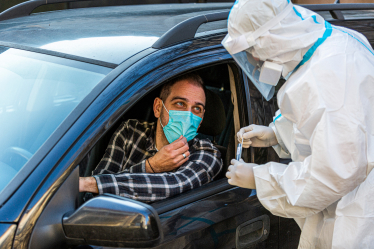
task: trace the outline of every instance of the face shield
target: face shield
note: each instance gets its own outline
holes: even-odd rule
[[[230,54],[243,71],[257,88],[268,102],[273,97],[275,90],[275,88],[282,74],[283,65],[278,64],[268,60],[262,61],[252,56],[251,50],[254,45],[256,45],[256,39],[265,33],[277,24],[294,8],[291,2],[286,8],[273,19],[266,23],[261,27],[253,32],[246,33],[234,39],[233,40],[228,33],[222,42],[222,44]]]
[[[269,66],[269,62],[267,61],[264,62],[254,58],[248,51],[242,51],[235,54],[232,54],[232,56],[236,62],[268,102],[273,96],[275,91],[275,87],[278,82],[282,72],[282,66],[274,63],[270,62],[270,66],[273,66],[274,68],[278,68],[278,70],[272,70]]]

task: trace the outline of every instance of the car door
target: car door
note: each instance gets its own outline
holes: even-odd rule
[[[278,218],[270,214],[257,200],[255,190],[245,189],[232,186],[227,183],[227,179],[223,178],[208,184],[195,190],[190,191],[179,196],[151,204],[159,214],[164,236],[164,243],[156,248],[196,248],[202,246],[209,248],[231,248],[235,247],[242,248],[278,248]],[[205,61],[205,66],[217,63],[228,62],[235,78],[236,100],[238,110],[240,126],[249,125],[244,87],[244,82],[239,69],[225,50],[221,47],[220,42],[223,38],[222,34],[218,36],[196,40],[189,45],[190,49],[194,48],[194,54],[184,56],[178,62],[188,61],[192,63],[192,58],[201,63],[208,50],[210,59]],[[214,46],[201,48],[201,40],[206,40]],[[245,159],[249,160],[246,154]]]
[[[204,246],[211,248],[234,248],[238,242],[238,247],[278,248],[278,218],[273,216],[260,205],[253,190],[239,188],[229,185],[226,178],[223,178],[191,191],[182,194],[178,196],[151,204],[152,207],[156,210],[160,220],[164,238],[162,244],[156,248],[178,248]],[[245,111],[244,83],[240,77],[239,70],[235,65],[231,57],[220,44],[223,35],[218,35],[199,39],[163,49],[150,56],[145,62],[153,60],[156,56],[160,58],[168,57],[167,61],[135,83],[134,88],[146,88],[149,92],[168,79],[183,73],[220,63],[228,63],[233,73],[237,98],[238,109],[240,110],[239,121],[242,126],[248,124],[248,118]],[[123,113],[116,116],[111,123],[115,123]]]
[[[166,248],[172,243],[180,243],[192,246],[207,242],[211,247],[233,247],[237,240],[240,246],[256,245],[261,246],[276,247],[278,238],[277,222],[259,203],[255,195],[255,191],[229,186],[225,179],[209,184],[193,192],[183,194],[169,202],[158,203],[151,206],[112,196],[104,198],[95,198],[95,205],[88,203],[78,207],[78,165],[97,141],[129,108],[148,92],[169,78],[184,72],[215,63],[232,62],[230,55],[219,45],[223,35],[201,38],[160,50],[148,50],[145,57],[126,65],[126,69],[116,78],[101,91],[89,106],[85,109],[21,187],[35,192],[19,220],[13,245],[14,248],[66,248],[87,243],[95,245],[144,247],[154,246],[162,242],[161,246]],[[129,206],[136,205],[137,209],[132,209],[133,215],[141,214],[152,222],[146,227],[155,232],[143,243],[129,243],[125,241],[103,242],[86,233],[78,235],[66,227],[74,225],[74,215],[80,217],[83,211],[95,207],[96,213],[102,212],[101,204],[118,202],[128,211]],[[10,210],[23,196],[14,196],[3,211]],[[33,189],[32,181],[40,182],[38,189]],[[241,125],[246,125],[245,116],[241,116]],[[130,224],[134,227],[143,228],[140,223]],[[108,215],[119,211],[109,209]],[[200,238],[201,243],[197,243],[196,237]],[[239,230],[244,222],[243,231]],[[242,92],[238,84],[238,92]]]
[[[163,236],[163,241],[157,248],[185,248],[204,246],[211,248],[234,248],[238,243],[238,248],[250,247],[255,248],[278,248],[278,218],[273,216],[261,206],[256,197],[254,190],[244,189],[228,185],[226,177],[196,189],[168,199],[151,204],[156,211],[160,220]],[[239,70],[235,65],[231,57],[220,44],[223,35],[218,35],[199,39],[170,47],[160,50],[149,56],[142,65],[146,65],[148,61],[152,61],[156,58],[167,58],[161,65],[145,75],[133,85],[134,89],[148,89],[139,95],[143,96],[170,78],[180,74],[219,63],[228,63],[232,71],[237,94],[237,102],[240,112],[239,119],[240,125],[248,124],[248,118],[245,111],[245,97],[243,89],[243,82],[240,77]],[[114,124],[125,112],[124,110],[111,118]]]

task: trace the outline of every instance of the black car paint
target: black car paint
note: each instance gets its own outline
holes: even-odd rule
[[[151,247],[160,243],[163,239],[163,235],[158,215],[156,211],[150,206],[144,203],[127,198],[110,194],[103,194],[89,200],[82,205],[74,213],[64,215],[63,222],[63,229],[67,237],[77,239],[85,238],[86,243],[98,245],[103,244],[108,245],[112,242],[113,247],[128,245],[126,247]],[[46,240],[45,233],[41,232],[41,238],[34,239],[39,246],[42,239]],[[42,229],[35,227],[34,234]],[[50,245],[53,247],[57,240],[53,240]],[[37,248],[37,246],[31,246],[31,248]],[[131,237],[131,243],[128,242]],[[63,238],[61,243],[65,242]],[[44,248],[48,248],[44,244]],[[33,235],[32,239],[36,236]]]
[[[43,159],[17,191],[0,210],[0,217],[6,217],[8,221],[19,222],[13,248],[22,248],[27,247],[33,227],[43,209],[56,191],[92,146],[119,117],[139,99],[148,92],[167,79],[179,73],[202,66],[231,60],[231,56],[221,47],[220,42],[223,38],[222,34],[198,39],[157,51],[153,51],[144,58],[130,66],[112,82],[105,87],[101,86],[103,90],[94,100],[87,109],[83,108],[76,112],[75,122],[63,135],[50,152],[45,154]],[[222,217],[228,219],[219,212],[239,214],[245,209],[238,209],[237,201],[244,202],[248,198],[253,205],[254,196],[250,197],[251,191],[235,188],[201,201],[207,208],[201,213],[197,213],[195,217],[207,215],[219,225]],[[187,235],[198,228],[206,228],[209,222],[193,222],[186,225],[184,217],[189,217],[193,219],[190,210],[196,210],[193,203],[160,216],[162,220],[164,232],[167,236],[165,242],[170,241],[185,234]],[[213,245],[217,247],[217,236],[231,233],[242,220],[238,218],[236,222],[232,223],[229,230],[216,232],[213,237]],[[250,209],[245,216],[250,218],[265,211],[254,212]],[[181,224],[176,227],[170,227],[163,225],[171,223]],[[20,219],[23,210],[28,200],[31,200]],[[184,227],[174,234],[171,230],[180,228],[180,225]],[[221,200],[220,204],[209,199],[216,198]],[[35,192],[35,183],[40,183],[39,189]],[[232,239],[226,243],[233,244],[232,236],[228,236]],[[222,211],[210,212],[214,209]],[[257,200],[257,206],[261,207]],[[101,92],[97,89],[96,94]],[[229,209],[234,208],[235,212]],[[19,207],[17,211],[14,207]]]
[[[29,246],[35,224],[46,206],[52,201],[57,192],[76,170],[79,163],[101,137],[119,120],[121,116],[139,100],[166,80],[181,73],[199,68],[216,64],[233,62],[231,56],[219,45],[225,33],[215,32],[208,36],[197,36],[192,40],[159,50],[148,48],[141,51],[127,59],[112,71],[72,113],[31,160],[20,175],[19,188],[10,189],[9,196],[0,209],[0,241],[4,247],[25,248]],[[197,196],[188,203],[180,202],[175,199],[168,200],[177,203],[170,209],[161,208],[167,201],[153,204],[160,217],[165,241],[157,248],[183,247],[232,248],[235,244],[236,228],[245,221],[264,215],[270,216],[270,234],[266,240],[250,248],[296,248],[300,231],[294,221],[273,216],[261,206],[254,191],[230,186],[222,179],[194,190]],[[246,84],[238,85],[239,92],[240,112],[249,115],[240,117],[241,125],[252,123],[251,102],[249,98],[249,90]],[[372,19],[356,21],[330,21],[333,23],[362,29],[372,43]],[[222,183],[220,190],[210,196],[198,198],[200,191],[215,186]],[[77,208],[77,204],[74,198],[68,200],[71,211]],[[77,245],[85,242],[65,238],[69,243]],[[246,82],[245,76],[241,81]]]
[[[251,220],[264,214],[271,216],[262,206],[258,201],[254,190],[244,189],[235,187],[204,199],[165,213],[159,215],[162,223],[165,243],[171,242],[165,245],[162,245],[158,248],[172,248],[182,245],[206,246],[208,248],[225,248],[235,246],[235,235],[237,227],[245,221]],[[273,217],[271,227],[271,236],[262,244],[256,245],[256,248],[276,248],[278,243],[278,235],[276,231],[278,224],[277,218]],[[221,179],[220,181],[226,181],[226,179]]]
[[[13,240],[17,225],[15,224],[3,223],[2,225],[0,222],[0,231],[1,237],[0,235],[1,241],[0,245],[4,248],[11,248],[13,241]]]
[[[74,112],[61,126],[52,140],[48,141],[34,160],[28,163],[30,170],[25,173],[28,177],[20,187],[0,209],[0,223],[0,239],[5,238],[5,246],[9,246],[17,224],[18,225],[14,248],[20,248],[27,247],[33,227],[40,213],[56,191],[98,139],[117,121],[124,112],[149,91],[157,87],[160,83],[176,74],[203,66],[223,62],[230,62],[231,58],[221,46],[222,35],[214,35],[193,40],[161,50],[145,50],[124,62],[102,81],[95,90]],[[271,229],[269,239],[256,246],[275,248],[288,248],[296,246],[299,234],[292,220],[271,216],[260,204],[252,191],[238,188],[228,188],[227,190],[169,211],[159,213],[165,237],[164,244],[159,246],[169,248],[173,246],[209,247],[233,247],[233,235],[237,226],[247,220],[265,214],[270,216]],[[241,110],[251,109],[249,99]],[[233,219],[229,219],[227,215],[241,214]],[[248,88],[244,89],[248,97]]]
[[[134,6],[119,6],[92,8],[82,8],[32,14],[28,16],[2,21],[0,23],[0,42],[9,42],[36,48],[42,48],[62,53],[103,61],[110,63],[119,64],[131,56],[153,45],[156,40],[175,25],[191,17],[201,14],[215,12],[230,9],[233,3],[216,3],[214,4],[166,4]],[[106,40],[107,45],[98,42],[97,38],[115,38]],[[110,42],[116,39],[125,39],[121,42]],[[69,41],[69,46],[64,45],[62,41]],[[83,47],[81,43],[82,39],[85,44]]]

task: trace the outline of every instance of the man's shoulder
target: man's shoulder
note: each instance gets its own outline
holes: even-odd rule
[[[149,129],[153,129],[153,128],[155,124],[154,122],[140,121],[142,120],[133,119],[129,119],[125,121],[120,125],[119,130],[121,130],[125,129],[128,131],[143,131],[143,132]]]
[[[209,139],[205,138],[204,139],[194,138],[192,144],[193,142],[193,146],[197,148],[216,148],[213,143]]]
[[[193,148],[197,151],[205,151],[213,153],[215,156],[220,158],[221,156],[221,154],[217,147],[208,139],[206,138],[204,139],[194,138],[192,142],[192,144]]]

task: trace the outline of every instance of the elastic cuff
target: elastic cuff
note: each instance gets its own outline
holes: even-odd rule
[[[131,172],[129,173],[146,173],[146,166],[145,164],[146,160],[143,160],[140,164],[136,164],[136,165],[130,167],[129,171]]]
[[[108,193],[119,195],[119,189],[117,181],[113,174],[104,174],[102,175],[97,175],[93,176],[96,180],[99,192],[99,194]]]
[[[273,130],[277,139],[278,143],[278,144],[286,154],[289,154],[289,152],[287,148],[281,138],[279,133],[278,133],[276,128],[275,125],[270,125],[270,126]],[[275,150],[275,147],[278,145],[273,146],[273,148],[274,148]]]
[[[97,175],[95,175],[93,176],[96,181],[99,193],[99,194],[103,194],[103,190],[102,185],[100,179]]]

